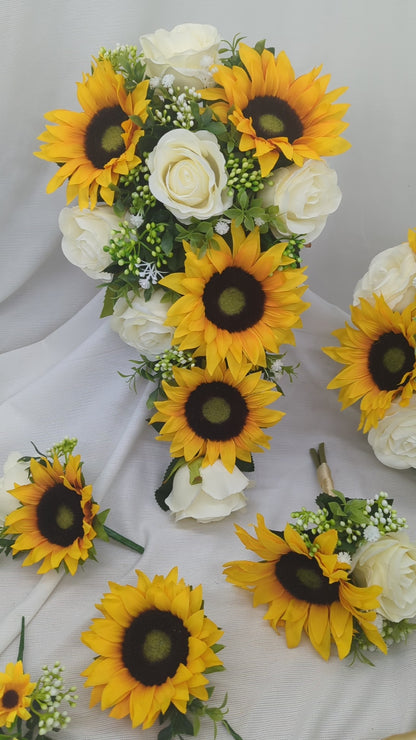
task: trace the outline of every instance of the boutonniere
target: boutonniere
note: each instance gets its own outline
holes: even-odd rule
[[[0,673],[0,739],[5,740],[50,740],[49,731],[55,733],[69,725],[70,718],[64,706],[74,707],[78,698],[75,687],[65,688],[63,677],[64,668],[57,660],[51,669],[43,665],[40,677],[33,681],[30,674],[24,672],[23,661],[23,656],[25,637],[25,621],[22,617],[20,637],[17,661],[8,663],[4,671]]]
[[[92,485],[85,483],[80,455],[72,455],[78,440],[66,438],[61,442],[55,445],[44,455],[36,449],[37,456],[23,456],[13,453],[6,462],[3,482],[11,487],[1,492],[3,507],[7,512],[3,527],[0,532],[0,551],[15,556],[27,554],[21,565],[26,566],[40,563],[38,574],[62,567],[73,576],[79,566],[89,559],[96,560],[95,538],[106,540],[113,539],[140,553],[144,551],[143,547],[116,532],[105,524],[110,509],[101,512],[92,495]],[[16,499],[19,505],[15,509]]]

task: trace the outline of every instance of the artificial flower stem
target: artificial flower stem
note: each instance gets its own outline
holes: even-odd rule
[[[227,730],[234,740],[242,740],[241,736],[237,733],[233,729],[226,719],[222,719],[222,724]]]
[[[333,496],[334,486],[330,469],[327,463],[324,443],[323,442],[318,445],[318,451],[311,447],[310,453],[315,466],[318,480],[321,490],[329,495]]]
[[[17,661],[23,661],[24,644],[25,632],[25,620],[24,616],[22,616],[21,621],[21,627],[19,643],[17,659]]]
[[[104,529],[108,537],[124,545],[137,552],[142,553],[144,552],[144,547],[138,544],[127,538],[110,528],[106,525],[104,525]]]

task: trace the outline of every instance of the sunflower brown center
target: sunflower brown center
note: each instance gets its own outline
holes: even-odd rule
[[[19,701],[19,696],[16,690],[12,689],[8,689],[10,690],[5,691],[1,700],[3,708],[8,709],[12,709],[18,705]]]
[[[253,126],[257,136],[266,139],[277,137],[286,137],[291,144],[303,135],[303,126],[301,121],[295,110],[290,106],[288,102],[280,98],[271,96],[259,96],[250,100],[243,112],[246,118],[251,118]]]
[[[214,381],[201,384],[191,392],[185,405],[185,413],[189,426],[199,436],[205,439],[220,441],[229,440],[237,436],[244,428],[248,413],[247,404],[237,388],[220,381]]]
[[[159,685],[163,684],[169,677],[173,677],[181,663],[186,665],[189,648],[189,633],[181,619],[170,612],[155,609],[151,609],[137,616],[126,630],[122,645],[122,659],[125,666],[136,680],[146,686]]]
[[[125,150],[125,145],[122,136],[124,132],[121,124],[128,119],[128,115],[124,112],[120,106],[114,106],[103,108],[97,112],[88,125],[85,137],[85,148],[87,157],[96,169],[103,169],[110,160],[115,157],[119,157]]]
[[[206,318],[219,328],[232,332],[239,332],[244,331],[258,323],[264,314],[265,296],[262,286],[251,274],[238,267],[228,267],[221,273],[215,273],[207,283],[205,287],[202,299],[204,305]]]
[[[339,599],[339,583],[330,583],[328,578],[324,575],[316,559],[311,559],[299,553],[289,552],[281,557],[275,566],[275,573],[276,577],[283,587],[295,598],[314,604],[330,604]]]
[[[83,522],[84,516],[82,506],[81,497],[76,491],[69,489],[61,482],[46,491],[37,505],[37,522],[40,533],[51,543],[66,547],[73,543],[76,539],[83,536]]]
[[[403,385],[403,376],[413,370],[415,362],[415,351],[404,335],[392,332],[388,332],[380,336],[372,345],[369,353],[368,362],[369,371],[375,383],[380,390],[385,390],[389,391],[394,390]]]

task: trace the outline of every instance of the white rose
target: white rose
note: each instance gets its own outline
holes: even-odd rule
[[[372,448],[376,457],[385,465],[397,469],[416,468],[416,396],[414,395],[410,398],[408,406],[400,406],[399,401],[393,401],[383,418],[378,422],[378,426],[370,430],[368,434],[368,441]]]
[[[150,299],[146,301],[142,296],[136,295],[133,291],[129,291],[127,298],[122,297],[117,300],[111,320],[111,326],[120,336],[122,340],[150,359],[154,359],[158,355],[170,347],[174,329],[164,325],[169,304],[161,300],[166,293],[159,289],[154,291]]]
[[[189,224],[192,217],[202,220],[221,214],[233,203],[227,189],[227,172],[225,168],[225,159],[221,151],[216,138],[212,133],[205,131],[192,132],[183,128],[170,131],[163,135],[149,156],[147,162],[151,174],[148,181],[149,188],[156,199],[163,203],[170,212],[183,224]]]
[[[172,490],[165,502],[169,508],[175,515],[177,521],[184,518],[192,518],[203,523],[220,520],[227,516],[232,512],[245,507],[247,499],[243,492],[250,482],[236,466],[230,474],[221,461],[217,460],[214,464],[200,468],[201,482],[190,484],[190,473],[188,465],[184,465],[175,473]]]
[[[14,451],[9,454],[3,467],[3,475],[0,479],[0,522],[3,522],[6,516],[18,506],[18,502],[16,498],[7,492],[14,489],[14,484],[25,485],[30,482],[27,470],[28,463],[18,461],[22,456],[21,452]]]
[[[266,185],[260,196],[263,204],[267,206],[272,205],[279,207],[279,217],[284,225],[280,231],[274,230],[274,236],[288,236],[292,234],[303,234],[309,242],[317,238],[324,229],[328,215],[334,212],[339,206],[341,199],[341,192],[337,184],[337,173],[323,161],[307,160],[301,168],[296,165],[278,169],[271,175],[272,185]]]
[[[94,279],[111,280],[111,275],[102,272],[112,261],[111,257],[103,249],[109,242],[112,230],[118,228],[121,219],[115,215],[113,209],[105,205],[98,205],[93,211],[88,209],[81,209],[77,206],[63,208],[59,215],[59,226],[63,235],[62,242],[62,249],[65,256],[70,262],[83,270],[86,275]]]
[[[416,614],[416,545],[409,542],[408,536],[403,532],[385,534],[378,541],[362,545],[353,556],[352,571],[353,580],[360,586],[380,585],[384,591],[378,596],[379,606],[376,611],[390,621],[397,622],[406,618],[413,618]]]
[[[416,300],[416,255],[407,242],[382,251],[371,260],[368,270],[356,285],[353,296],[353,304],[358,306],[360,298],[364,298],[373,303],[373,293],[382,294],[386,302],[392,310],[402,311],[412,302]]]
[[[173,75],[175,84],[181,87],[185,86],[198,88],[212,86],[214,80],[209,72],[210,66],[219,61],[218,50],[221,38],[217,29],[211,25],[189,23],[175,26],[171,31],[160,29],[154,33],[141,36],[140,41],[146,64],[146,72],[149,77],[157,77],[162,78],[165,74]]]

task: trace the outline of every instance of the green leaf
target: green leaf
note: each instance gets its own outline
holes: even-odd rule
[[[231,736],[234,740],[242,740],[242,738],[231,726],[228,722],[227,720],[223,719],[222,722],[223,725],[227,730]]]
[[[110,287],[108,287],[105,292],[102,310],[100,316],[102,318],[113,315],[114,301],[114,293]]]
[[[166,471],[164,477],[163,482],[155,492],[155,497],[158,504],[164,511],[168,511],[169,507],[166,505],[165,501],[171,492],[173,483],[173,478],[174,474],[179,467],[183,464],[184,460],[183,458],[173,458]]]
[[[105,530],[104,523],[111,509],[106,509],[95,516],[93,520],[93,527],[96,533],[98,538],[103,540],[107,542],[109,538]]]
[[[255,468],[252,456],[250,461],[246,461],[238,459],[236,459],[236,467],[242,472],[253,472]]]
[[[169,724],[159,732],[157,736],[158,740],[172,740],[173,736],[172,731],[173,733],[171,724]]]
[[[204,670],[204,674],[208,674],[218,672],[224,671],[225,669],[226,668],[222,665],[217,665],[219,666],[214,666],[208,667]]]
[[[24,646],[25,638],[25,620],[24,616],[22,616],[21,621],[21,627],[19,643],[18,650],[17,661],[23,661]]]

